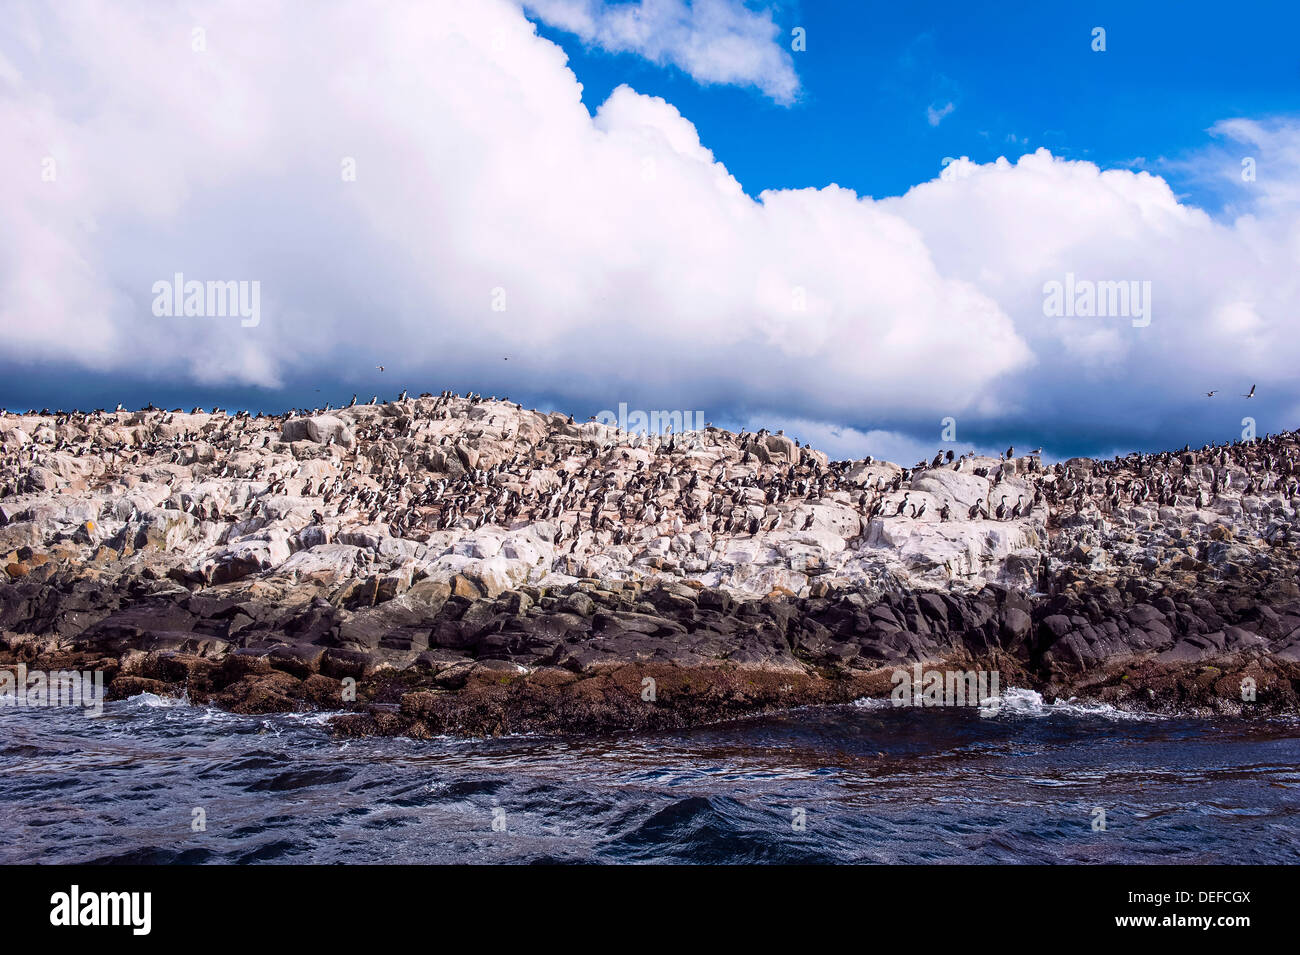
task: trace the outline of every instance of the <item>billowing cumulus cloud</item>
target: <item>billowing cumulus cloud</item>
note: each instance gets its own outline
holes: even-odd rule
[[[1294,310],[1300,288],[1300,225],[1294,204],[1283,200],[1291,185],[1282,177],[1241,197],[1253,211],[1226,223],[1179,202],[1164,180],[1145,173],[1102,171],[1088,163],[1062,161],[1041,150],[1018,160],[978,166],[962,160],[952,165],[943,180],[926,183],[882,204],[920,229],[943,274],[973,282],[1015,320],[1016,330],[1037,358],[1035,365],[995,389],[1008,401],[1008,417],[1058,419],[1065,430],[1092,427],[1122,444],[1150,440],[1183,414],[1199,414],[1204,392],[1216,388],[1235,397],[1255,382],[1267,382],[1273,416],[1260,430],[1296,426],[1291,410],[1296,394],[1290,379],[1300,353]],[[1149,325],[1119,317],[1048,317],[1043,312],[1043,286],[1071,275],[1079,282],[1150,282]],[[1223,439],[1239,437],[1241,416],[1262,408],[1223,404]],[[1285,156],[1300,140],[1295,131],[1278,127],[1265,148],[1268,155]]]
[[[845,441],[887,432],[936,446],[942,416],[957,419],[959,442],[1122,445],[1149,440],[1191,420],[1202,390],[1260,384],[1260,430],[1294,426],[1295,314],[1300,243],[1291,178],[1243,195],[1241,214],[1224,222],[1180,202],[1162,178],[1035,154],[981,166],[962,160],[900,197],[873,201],[839,187],[769,191],[751,199],[673,105],[621,86],[591,115],[562,53],[508,0],[467,3],[318,4],[209,4],[193,8],[80,4],[12,8],[0,42],[0,172],[7,195],[0,230],[0,348],[10,362],[61,362],[122,376],[272,386],[308,378],[359,390],[382,362],[398,387],[436,390],[454,374],[487,390],[549,396],[573,408],[694,408],[720,421],[789,420]],[[155,317],[152,285],[179,272],[189,279],[259,281],[262,320]],[[1139,328],[1126,317],[1045,316],[1043,286],[1070,274],[1082,280],[1151,282],[1151,323]],[[1283,124],[1223,127],[1222,136],[1255,135],[1261,154],[1293,155],[1300,136]],[[1241,416],[1224,405],[1224,430]]]

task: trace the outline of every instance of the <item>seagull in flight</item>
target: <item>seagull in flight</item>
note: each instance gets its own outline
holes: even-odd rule
[[[1242,397],[1247,398],[1254,398],[1256,386],[1253,383],[1252,386],[1248,394],[1242,395]]]
[[[1217,393],[1217,390],[1213,390],[1206,393],[1206,397],[1210,397],[1210,398],[1214,397]]]
[[[385,369],[383,365],[377,365],[376,368],[382,373]]]

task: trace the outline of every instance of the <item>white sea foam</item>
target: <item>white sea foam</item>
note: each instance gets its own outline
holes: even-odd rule
[[[184,694],[180,697],[165,697],[146,691],[127,698],[125,702],[139,707],[158,708],[164,708],[190,705],[187,694]]]
[[[865,709],[876,709],[891,708],[891,700],[887,698],[876,698],[865,697],[853,700],[852,705],[855,707]]]
[[[1009,687],[997,697],[982,700],[978,712],[983,718],[1037,718],[1055,715],[1098,718],[1119,721],[1159,720],[1160,716],[1143,712],[1124,710],[1104,702],[1082,701],[1073,698],[1046,703],[1039,692],[1027,688]],[[853,701],[852,705],[860,709],[875,710],[895,708],[889,697],[876,698],[864,697]]]
[[[979,710],[981,716],[987,718],[1038,718],[1056,714],[1079,717],[1088,717],[1112,720],[1138,721],[1160,719],[1153,714],[1124,710],[1103,702],[1079,701],[1075,698],[1046,703],[1040,693],[1031,689],[1008,687],[996,701],[984,701]]]
[[[332,711],[289,712],[279,715],[284,722],[321,726],[328,725],[329,721],[337,716],[347,715],[351,711],[343,710],[336,710]]]

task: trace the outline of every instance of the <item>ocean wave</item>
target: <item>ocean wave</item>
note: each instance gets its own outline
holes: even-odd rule
[[[319,711],[297,712],[289,712],[277,715],[285,722],[292,724],[300,724],[312,726],[327,726],[334,717],[349,715],[351,711],[345,710],[321,710]]]
[[[146,691],[126,698],[123,702],[139,707],[154,708],[187,707],[191,705],[187,693],[183,692],[180,697],[167,697]]]
[[[865,709],[879,709],[892,708],[892,701],[888,698],[879,698],[863,697],[854,700],[851,705],[858,708]]]
[[[1098,718],[1117,721],[1143,721],[1158,720],[1163,718],[1153,713],[1120,709],[1108,703],[1093,701],[1081,701],[1075,698],[1047,703],[1039,692],[1027,688],[1009,687],[997,697],[981,700],[978,712],[982,718],[1038,718],[1056,715],[1089,718]],[[854,700],[851,705],[857,709],[878,710],[896,708],[889,697],[863,697]]]
[[[1009,687],[995,700],[984,700],[979,709],[980,716],[986,718],[1038,718],[1056,715],[1098,718],[1119,721],[1144,721],[1157,720],[1161,717],[1148,713],[1121,709],[1105,702],[1081,701],[1073,698],[1046,703],[1039,692],[1027,688]]]

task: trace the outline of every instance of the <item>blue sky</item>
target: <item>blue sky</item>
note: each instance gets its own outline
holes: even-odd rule
[[[1089,160],[1104,167],[1142,168],[1167,175],[1190,201],[1215,211],[1232,194],[1169,172],[1168,161],[1205,146],[1211,125],[1227,116],[1291,114],[1300,109],[1300,4],[1281,2],[1230,7],[1206,0],[1170,3],[1097,2],[960,2],[894,3],[831,0],[770,6],[784,39],[796,26],[806,29],[807,50],[791,54],[802,88],[794,105],[779,105],[753,88],[699,84],[680,69],[653,64],[632,53],[612,54],[539,21],[540,32],[564,48],[592,111],[622,82],[670,101],[697,126],[704,141],[754,196],[764,189],[840,184],[870,196],[897,195],[934,176],[944,158],[965,155],[980,163],[1045,147],[1061,157]],[[1106,28],[1107,50],[1099,54],[1091,49],[1092,29]],[[955,107],[933,127],[926,111]]]
[[[325,0],[306,22],[293,2],[66,6],[18,0],[0,31],[0,176],[11,193],[0,233],[0,407],[207,405],[270,410],[449,388],[499,394],[582,417],[615,407],[697,409],[717,424],[780,427],[837,455],[913,459],[934,453],[944,417],[959,421],[957,447],[1043,446],[1055,457],[1238,439],[1247,410],[1261,433],[1300,425],[1300,17],[1296,3],[886,3],[737,0],[496,0],[389,3],[382,8]],[[264,315],[255,328],[211,316],[183,320],[151,311],[152,284],[179,271],[194,279],[259,281]],[[1154,321],[1047,315],[1043,289],[1068,274],[1095,282],[1151,283]],[[1106,52],[1092,50],[1094,27],[1105,28]],[[805,30],[806,50],[791,50],[792,29]]]

